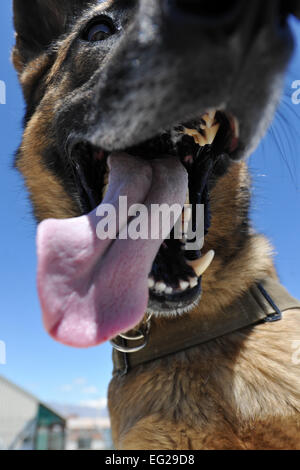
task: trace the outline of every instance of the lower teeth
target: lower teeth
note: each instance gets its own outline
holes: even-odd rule
[[[163,282],[155,282],[152,276],[148,280],[148,286],[151,291],[157,294],[162,294],[171,295],[176,292],[178,293],[187,291],[188,289],[192,289],[196,287],[199,283],[199,279],[205,272],[209,267],[214,259],[215,253],[212,249],[199,259],[195,261],[187,261],[188,265],[193,268],[197,277],[191,278],[187,281],[183,280],[179,281],[179,288],[175,289],[167,285]]]

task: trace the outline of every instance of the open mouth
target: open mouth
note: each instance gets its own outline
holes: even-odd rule
[[[123,150],[125,153],[146,160],[152,160],[166,156],[175,156],[180,158],[182,164],[187,170],[189,179],[186,203],[190,206],[184,213],[181,239],[176,239],[172,230],[169,239],[164,240],[153,263],[148,279],[149,295],[148,311],[159,313],[170,312],[179,313],[191,308],[199,301],[201,294],[201,282],[202,276],[213,260],[215,252],[205,250],[205,243],[202,250],[187,250],[188,236],[188,224],[195,225],[196,205],[204,204],[204,235],[208,232],[210,225],[210,214],[209,193],[217,177],[222,176],[228,167],[231,155],[239,148],[239,128],[237,120],[232,116],[222,111],[210,110],[197,119],[177,126],[148,141],[131,148]],[[102,201],[107,189],[109,177],[109,172],[107,164],[109,153],[86,143],[80,143],[72,148],[71,159],[80,206],[83,214],[87,214],[99,205]]]

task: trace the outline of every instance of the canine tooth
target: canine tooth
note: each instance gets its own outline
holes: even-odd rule
[[[185,128],[185,134],[190,136],[194,138],[195,143],[202,147],[212,144],[218,132],[220,127],[220,123],[216,123],[214,126],[213,123],[214,121],[206,127],[201,126],[205,131],[205,135],[199,134],[201,133],[194,129]]]
[[[184,234],[187,234],[189,229],[189,222],[184,222],[183,226],[183,230]]]
[[[190,205],[190,203],[189,190],[187,192],[186,200],[185,204],[188,205]]]
[[[197,130],[188,128],[184,128],[184,133],[194,138],[195,143],[196,143],[201,146],[205,146],[206,145],[206,141],[205,137],[200,134]]]
[[[191,207],[185,207],[184,212],[184,222],[189,222],[191,220],[192,216],[192,211]]]
[[[151,290],[155,285],[155,282],[153,278],[149,278],[148,281],[148,286]]]
[[[220,124],[218,123],[216,124],[210,128],[206,130],[206,135],[208,144],[211,145],[213,143],[216,136],[219,130],[220,126]]]
[[[155,285],[155,290],[158,292],[164,292],[166,288],[167,287],[165,283],[161,282],[157,282]]]
[[[188,261],[187,264],[193,268],[198,278],[208,269],[212,262],[215,256],[215,254],[214,250],[211,250],[199,259],[195,261]]]
[[[195,141],[199,146],[203,147],[207,145],[208,143],[206,136],[205,137],[200,134],[199,133],[196,139],[194,135],[194,139]]]
[[[206,127],[209,129],[213,126],[215,119],[216,114],[216,110],[211,110],[203,115],[202,118],[206,123]]]
[[[234,129],[235,137],[238,138],[240,137],[240,129],[239,122],[236,117],[233,117],[234,123]]]
[[[186,289],[190,286],[189,282],[184,281],[180,281],[179,286],[182,291],[188,290]]]
[[[165,294],[170,295],[173,293],[173,289],[171,287],[167,287],[165,290]]]
[[[198,279],[196,276],[195,278],[191,278],[189,281],[191,282],[189,282],[190,288],[193,288],[197,286],[198,284]]]
[[[216,114],[216,110],[210,110],[209,112],[208,110],[208,115],[213,122],[215,119]]]

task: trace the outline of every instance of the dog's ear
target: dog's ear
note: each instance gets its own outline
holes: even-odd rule
[[[67,25],[71,18],[77,15],[92,2],[89,0],[13,0],[14,22],[16,33],[16,48],[21,62],[25,64],[44,50],[63,33],[65,32]]]

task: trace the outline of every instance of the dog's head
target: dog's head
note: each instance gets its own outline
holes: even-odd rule
[[[191,178],[201,154],[216,159],[213,178],[223,174],[231,162],[251,153],[267,129],[280,95],[282,78],[293,47],[293,42],[287,20],[289,13],[300,14],[300,2],[296,0],[283,1],[277,0],[231,0],[215,3],[204,0],[114,0],[102,1],[80,0],[14,0],[14,17],[17,36],[12,59],[19,73],[27,105],[24,137],[16,161],[25,178],[38,220],[75,217],[88,213],[101,203],[106,182],[108,161],[113,176],[121,171],[129,181],[128,169],[138,177],[130,184],[138,186],[141,180],[151,188],[149,177],[167,186],[167,180],[158,173],[168,171],[178,183],[178,191],[184,193],[185,177],[177,165],[182,161]],[[199,286],[185,281],[196,275],[175,243],[153,248],[150,284],[159,281],[153,296],[153,306],[167,310],[190,305],[199,294]],[[170,188],[155,188],[160,202],[176,200]],[[160,166],[152,162],[161,161],[166,154],[170,157]],[[135,318],[118,329],[124,329],[134,324]],[[49,329],[54,332],[58,322],[52,321]],[[117,151],[122,157],[107,158]],[[146,199],[144,193],[137,198]]]

